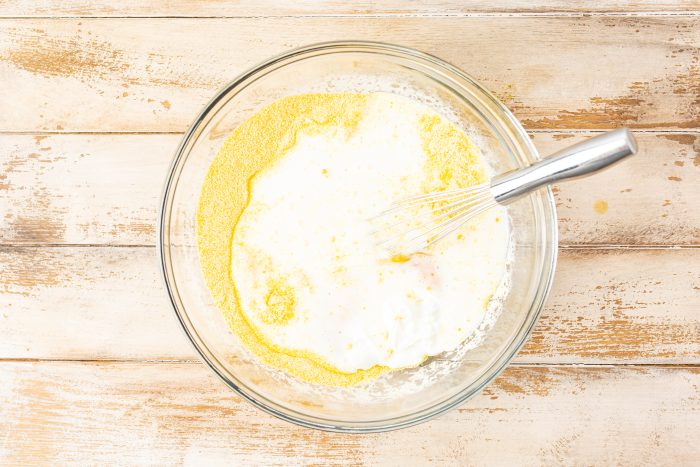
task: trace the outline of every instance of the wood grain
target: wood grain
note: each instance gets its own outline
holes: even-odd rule
[[[4,214],[0,223],[0,236],[4,242],[35,243],[67,243],[154,244],[158,202],[170,162],[181,137],[174,135],[0,135],[0,144],[5,150],[0,156],[0,211]]]
[[[162,16],[191,17],[227,17],[364,15],[457,15],[507,13],[528,13],[532,14],[553,13],[606,13],[691,12],[698,10],[699,6],[696,0],[647,0],[643,1],[625,0],[610,0],[591,2],[573,2],[562,0],[542,0],[538,1],[510,0],[472,1],[468,3],[452,0],[407,1],[403,0],[394,0],[378,2],[365,0],[352,2],[303,0],[293,2],[279,1],[264,1],[170,0],[166,2],[152,0],[146,1],[129,0],[118,2],[83,0],[56,0],[39,2],[28,0],[10,0],[0,3],[0,16],[32,17],[36,16],[121,17],[158,17]]]
[[[274,54],[312,42],[352,38],[371,39],[406,45],[434,54],[471,73],[504,100],[529,129],[599,129],[626,125],[638,128],[688,129],[700,126],[700,16],[662,16],[640,17],[618,16],[546,17],[370,17],[198,19],[0,19],[0,79],[4,83],[0,101],[0,131],[184,131],[205,102],[222,86],[244,70]]]
[[[76,135],[0,135],[0,146],[7,149],[0,158],[0,242],[15,244],[78,244],[151,245],[155,243],[155,226],[162,185],[172,157],[180,139],[180,135],[130,135],[126,134]],[[640,153],[617,167],[593,177],[563,184],[556,189],[561,244],[700,245],[700,212],[695,204],[700,197],[700,133],[638,133]],[[532,136],[541,154],[550,154],[593,134],[537,133]],[[606,202],[607,211],[595,210],[596,202]]]
[[[700,422],[700,230],[700,4],[697,0],[602,0],[598,2],[499,0],[357,1],[213,1],[0,0],[0,165],[0,464],[297,465],[699,465],[700,453],[696,432]],[[164,175],[182,133],[220,86],[268,56],[314,41],[355,38],[399,43],[432,53],[467,71],[496,93],[526,125],[543,155],[602,130],[625,125],[639,129],[640,155],[597,177],[555,187],[562,248],[553,291],[528,343],[508,370],[469,403],[427,424],[393,433],[362,436],[335,435],[298,428],[275,419],[243,402],[200,363],[175,319],[158,274],[154,244],[156,212]]]
[[[179,327],[161,283],[154,248],[0,248],[0,321],[3,330],[0,357],[19,359],[135,359],[158,360],[191,359],[196,357]],[[700,250],[623,250],[565,250],[561,252],[555,283],[547,305],[531,337],[518,358],[518,362],[551,363],[700,364],[700,302],[697,298],[700,290]]]
[[[554,187],[556,201],[560,243],[566,245],[607,244],[630,245],[700,245],[700,211],[697,207],[697,202],[700,198],[700,133],[642,133],[636,135],[639,146],[638,154],[607,170],[591,177],[563,183]],[[533,139],[541,155],[547,155],[593,135],[549,134],[535,134]]]
[[[519,359],[526,362],[611,363],[700,363],[700,300],[700,249],[687,250],[565,250],[561,252],[552,292],[530,339],[522,350]]]
[[[326,433],[299,428],[272,418],[239,399],[201,364],[86,364],[64,363],[25,364],[6,363],[0,364],[0,452],[7,466],[31,463],[61,464],[274,465],[549,465],[570,463],[616,465],[626,464],[691,465],[700,462],[700,446],[694,441],[700,420],[700,408],[697,398],[700,376],[699,368],[579,368],[511,367],[482,393],[458,409],[425,424],[397,432],[354,436]]]
[[[0,358],[132,359],[192,359],[196,356],[175,316],[162,284],[157,267],[157,257],[153,248],[63,248],[59,249],[8,248],[0,250],[0,321],[3,331],[3,341],[0,345]]]

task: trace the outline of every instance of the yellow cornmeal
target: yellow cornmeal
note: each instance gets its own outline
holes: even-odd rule
[[[197,240],[202,272],[216,304],[220,308],[230,327],[239,337],[244,345],[264,363],[283,370],[304,381],[333,386],[352,386],[393,369],[378,365],[366,370],[343,373],[312,352],[282,348],[271,342],[248,320],[240,308],[231,265],[231,245],[236,224],[249,203],[252,180],[259,174],[270,167],[295,145],[300,132],[313,135],[326,131],[339,132],[347,137],[351,136],[362,118],[370,94],[339,93],[335,94],[310,94],[285,97],[264,108],[244,122],[232,132],[214,159],[204,180],[197,215]],[[424,150],[428,156],[426,168],[429,175],[424,188],[425,192],[480,183],[485,180],[485,172],[475,147],[458,127],[435,114],[426,114],[420,121],[420,131]],[[281,278],[268,284],[268,294],[263,298],[268,308],[262,322],[284,324],[295,316],[295,297],[293,288]],[[409,258],[401,256],[392,260],[403,263]]]
[[[434,113],[420,118],[420,129],[423,148],[428,158],[426,166],[427,174],[423,189],[425,193],[437,192],[449,189],[454,189],[484,182],[486,178],[485,170],[478,157],[477,149],[461,129],[454,124]]]
[[[268,282],[268,289],[269,291],[265,297],[265,303],[267,307],[261,317],[261,320],[267,324],[284,324],[294,317],[296,300],[294,290],[287,282],[285,278],[281,277]]]

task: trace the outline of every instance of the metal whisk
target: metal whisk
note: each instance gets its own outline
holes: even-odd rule
[[[542,186],[566,179],[581,177],[605,168],[638,151],[636,141],[628,129],[619,129],[605,133],[569,147],[529,166],[496,176],[490,182],[466,188],[426,194],[407,198],[396,202],[371,220],[381,226],[373,232],[379,246],[392,254],[412,254],[433,244],[451,234],[476,216],[498,205],[504,205]]]

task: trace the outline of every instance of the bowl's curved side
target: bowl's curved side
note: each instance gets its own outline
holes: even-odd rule
[[[208,348],[197,332],[188,316],[179,293],[171,261],[171,223],[174,193],[189,153],[211,118],[240,91],[260,77],[296,61],[324,54],[335,54],[344,52],[382,54],[400,57],[434,68],[448,81],[450,86],[467,88],[479,97],[483,110],[499,121],[500,130],[513,149],[515,157],[522,166],[537,159],[537,152],[521,124],[503,104],[468,74],[434,56],[404,47],[374,42],[354,41],[350,42],[328,42],[302,47],[274,57],[250,69],[222,88],[202,110],[184,136],[176,152],[165,181],[158,217],[157,249],[163,282],[176,315],[186,335],[204,362],[230,387],[244,398],[262,410],[284,420],[307,427],[329,431],[350,432],[372,432],[393,430],[410,426],[429,420],[461,404],[479,392],[494,378],[503,371],[527,339],[543,307],[553,280],[557,256],[557,229],[555,204],[551,190],[547,188],[531,195],[531,201],[541,217],[537,242],[542,251],[540,281],[524,323],[512,340],[476,380],[460,392],[432,407],[404,416],[392,419],[355,422],[330,420],[291,410],[251,390],[226,371],[224,366]]]

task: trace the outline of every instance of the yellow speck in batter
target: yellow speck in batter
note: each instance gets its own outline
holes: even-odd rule
[[[267,324],[284,324],[294,317],[294,308],[296,300],[293,288],[288,284],[284,278],[278,278],[273,280],[269,281],[268,286],[269,291],[265,297],[265,304],[266,306],[261,314],[260,319]]]
[[[403,263],[408,262],[411,258],[410,256],[400,253],[391,257],[391,261],[397,263]]]

